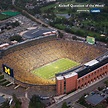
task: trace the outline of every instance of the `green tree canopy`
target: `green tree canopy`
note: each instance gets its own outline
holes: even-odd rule
[[[0,108],[10,108],[9,103],[9,101],[7,100],[4,102],[3,102]]]
[[[18,35],[17,35],[10,37],[9,40],[12,41],[16,40],[16,41],[20,42],[22,39],[22,37]]]
[[[29,108],[44,108],[44,104],[40,101],[40,97],[36,95],[35,96],[34,94],[30,100],[29,104]]]
[[[68,108],[67,103],[65,101],[62,106],[62,108]]]
[[[17,98],[15,94],[13,94],[13,104],[14,102],[13,108],[21,108],[21,104],[22,104],[20,100]]]

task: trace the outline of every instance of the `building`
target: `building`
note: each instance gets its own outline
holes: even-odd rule
[[[72,92],[74,90],[78,90],[76,89],[83,88],[85,86],[86,86],[95,81],[103,77],[104,76],[108,75],[108,51],[107,54],[104,55],[85,64],[73,69],[66,72],[62,73],[56,75],[56,87],[57,95],[63,95],[61,94]]]
[[[5,100],[1,95],[0,98],[0,107],[4,101],[5,103]]]
[[[87,103],[93,105],[91,106],[95,106],[104,101],[108,96],[107,94],[102,95],[100,94],[96,94],[88,96],[85,100]]]
[[[46,0],[47,3],[52,2],[56,2],[56,0]]]

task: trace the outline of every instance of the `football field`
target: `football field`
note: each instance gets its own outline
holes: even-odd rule
[[[63,59],[59,59],[53,62],[47,64],[32,71],[32,73],[33,73],[39,77],[43,78],[48,79],[54,78],[55,74],[65,71],[78,65],[80,64],[67,58],[61,58]]]

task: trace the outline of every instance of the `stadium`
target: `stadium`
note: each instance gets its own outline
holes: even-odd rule
[[[1,49],[0,56],[0,61],[1,71],[9,77],[13,78],[15,83],[19,83],[23,85],[32,86],[40,85],[40,86],[44,85],[48,86],[49,85],[56,85],[56,91],[57,95],[59,95],[70,92],[73,90],[77,89],[84,86],[91,82],[92,82],[98,78],[99,78],[108,73],[108,57],[107,50],[101,47],[90,45],[86,43],[82,42],[74,41],[69,41],[62,39],[57,38],[57,36],[53,35],[49,36],[41,36],[37,38],[25,41],[2,50]],[[96,68],[97,71],[102,67],[100,74],[98,73],[93,74]],[[103,65],[104,66],[106,67],[104,69]]]

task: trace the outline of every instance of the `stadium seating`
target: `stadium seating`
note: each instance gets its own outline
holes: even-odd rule
[[[1,59],[0,60],[1,65],[2,63],[5,64],[13,69],[14,69],[14,74],[16,79],[21,81],[24,82],[35,84],[53,84],[56,82],[51,80],[46,80],[38,77],[31,73],[31,70],[35,69],[49,63],[61,58],[68,58],[75,61],[80,63],[84,63],[89,61],[99,56],[105,52],[105,50],[101,48],[98,48],[94,46],[89,45],[84,43],[72,41],[68,41],[60,39],[61,40],[54,39],[46,41],[38,42],[32,44],[28,46],[30,47],[22,45],[22,46],[23,47],[18,50],[14,51],[11,53],[7,54]],[[16,49],[18,48],[16,47],[15,47]]]

